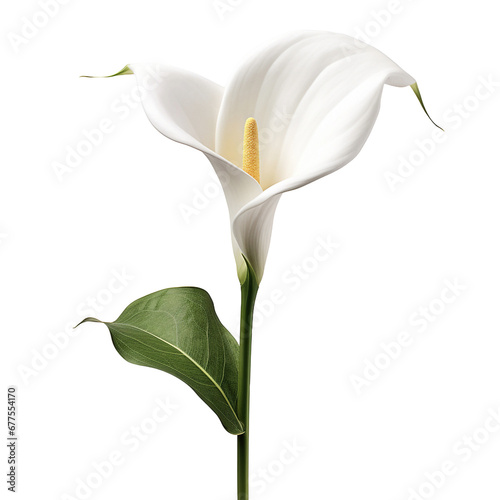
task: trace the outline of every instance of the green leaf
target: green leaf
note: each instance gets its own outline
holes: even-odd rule
[[[202,289],[190,287],[163,289],[135,301],[126,308],[116,321],[109,323],[92,318],[86,318],[80,324],[86,322],[97,322],[106,324],[110,332],[114,346],[120,355],[129,362],[162,370],[175,376],[189,385],[218,416],[226,430],[232,434],[242,434],[244,429],[236,413],[239,348],[237,341],[221,323],[216,314],[213,303],[208,293]]]

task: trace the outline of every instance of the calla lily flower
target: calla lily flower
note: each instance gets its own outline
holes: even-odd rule
[[[349,163],[359,152],[367,139],[377,118],[384,84],[398,87],[411,86],[421,101],[415,80],[379,50],[348,36],[326,32],[306,31],[291,34],[262,49],[242,65],[225,88],[199,75],[170,66],[159,66],[161,77],[157,85],[151,85],[151,71],[159,71],[157,66],[142,64],[130,64],[117,74],[135,74],[139,86],[148,93],[143,100],[144,109],[153,126],[166,137],[201,151],[211,163],[221,182],[229,210],[233,245],[240,281],[245,280],[246,270],[245,258],[252,267],[259,282],[262,277],[269,248],[275,211],[282,194],[301,187],[329,174]],[[250,157],[257,155],[250,170],[244,167],[243,152],[245,124],[250,135],[249,144]],[[253,152],[257,135],[257,124],[260,134],[260,151]]]

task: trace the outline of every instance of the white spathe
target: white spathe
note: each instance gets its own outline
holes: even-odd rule
[[[282,193],[298,188],[335,171],[348,163],[358,154],[370,133],[378,114],[384,84],[402,87],[414,84],[414,79],[380,51],[348,36],[326,32],[307,31],[291,34],[262,49],[242,65],[226,88],[195,74],[174,67],[133,64],[128,66],[137,78],[138,84],[147,94],[143,100],[145,112],[154,126],[166,137],[197,149],[204,153],[212,164],[221,182],[229,209],[234,250],[240,281],[247,272],[242,253],[254,269],[259,281],[262,277],[269,247],[275,210]],[[261,184],[241,169],[244,126],[248,117],[255,117],[259,128]],[[156,81],[150,75],[159,71]]]

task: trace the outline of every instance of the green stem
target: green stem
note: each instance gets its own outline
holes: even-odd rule
[[[251,354],[252,332],[253,314],[256,297],[258,290],[258,283],[252,268],[247,264],[248,273],[245,280],[241,287],[241,312],[240,335],[240,353],[238,383],[238,392],[237,411],[239,419],[243,424],[245,429],[245,433],[237,436],[237,458],[238,500],[249,500],[249,414],[250,390]]]

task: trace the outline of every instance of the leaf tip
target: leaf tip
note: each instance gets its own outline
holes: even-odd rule
[[[89,322],[104,323],[102,321],[92,317],[88,317],[80,321],[75,327],[74,325],[73,329],[79,328],[78,327],[84,323]]]

